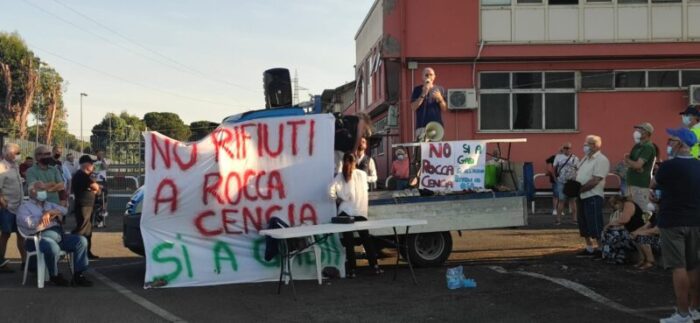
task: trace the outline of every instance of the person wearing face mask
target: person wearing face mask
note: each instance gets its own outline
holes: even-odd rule
[[[59,192],[65,190],[65,186],[63,177],[55,167],[50,166],[53,160],[51,152],[46,146],[40,146],[35,149],[35,158],[38,162],[27,171],[27,187],[32,187],[35,182],[42,182],[46,187],[45,189],[48,195],[47,200],[52,203],[65,205],[66,201],[62,201],[59,197]]]
[[[18,210],[17,216],[18,230],[27,236],[41,232],[39,247],[44,257],[45,263],[49,273],[50,281],[57,286],[72,286],[87,287],[92,286],[92,282],[85,277],[84,272],[88,269],[87,248],[87,241],[83,236],[63,233],[61,218],[67,211],[66,207],[48,201],[46,188],[53,186],[36,180],[29,188],[29,200],[22,203]],[[58,269],[59,252],[62,250],[72,253],[73,268],[74,272],[72,281],[65,280]],[[30,251],[35,251],[35,244],[33,240],[26,240],[25,247]]]
[[[657,223],[660,233],[660,240],[662,259],[664,267],[672,270],[673,287],[676,298],[676,313],[667,319],[662,319],[661,322],[689,322],[700,319],[700,258],[698,254],[700,250],[700,161],[693,157],[690,152],[691,148],[698,142],[697,136],[688,128],[666,129],[669,136],[668,143],[673,158],[661,164],[652,182],[652,189],[660,190],[658,219]]]
[[[409,161],[404,150],[400,148],[395,151],[396,159],[392,163],[392,167],[391,172],[392,176],[396,179],[396,186],[397,190],[402,190],[408,188],[409,172]]]
[[[23,246],[23,239],[17,232],[16,217],[17,211],[22,201],[23,195],[23,190],[21,178],[16,160],[20,147],[13,143],[8,143],[3,146],[2,153],[2,160],[0,160],[0,273],[7,272],[14,272],[8,266],[8,260],[4,258],[8,241],[12,232],[16,232],[18,250],[24,263],[25,258],[25,254]]]
[[[52,154],[53,160],[51,165],[57,168],[63,179],[65,189],[59,192],[59,198],[62,202],[62,205],[68,206],[67,202],[69,198],[70,193],[70,186],[72,174],[69,170],[64,164],[61,160],[62,152],[63,151],[62,147],[55,145],[52,150]]]
[[[416,113],[415,135],[419,141],[424,135],[426,125],[432,121],[442,124],[441,112],[447,111],[446,94],[445,89],[441,86],[434,84],[436,76],[435,72],[432,68],[428,67],[423,70],[423,84],[416,86],[413,90],[411,97],[411,108]]]
[[[696,136],[696,137],[700,138],[700,107],[696,105],[689,105],[684,111],[680,113],[682,120],[683,125],[691,130]],[[690,152],[692,156],[696,158],[700,158],[700,144],[696,144],[691,147]]]
[[[654,130],[653,126],[649,123],[645,122],[634,127],[633,138],[635,143],[630,153],[625,155],[623,161],[627,169],[626,176],[627,194],[637,206],[646,206],[649,202],[649,190],[652,174],[652,170],[657,158],[656,154],[656,150],[651,141],[651,136]]]
[[[603,211],[605,179],[610,169],[610,164],[608,158],[601,153],[602,139],[598,136],[590,135],[586,137],[583,148],[584,156],[579,165],[576,177],[576,182],[580,183],[580,194],[581,206],[578,213],[578,223],[580,236],[584,238],[586,246],[579,254],[581,256],[601,256],[599,240],[603,229]],[[594,249],[594,240],[598,247]]]

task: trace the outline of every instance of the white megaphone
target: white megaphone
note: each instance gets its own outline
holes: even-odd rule
[[[443,139],[444,135],[444,129],[443,127],[440,123],[433,121],[427,124],[425,128],[424,137],[424,141],[439,141]]]

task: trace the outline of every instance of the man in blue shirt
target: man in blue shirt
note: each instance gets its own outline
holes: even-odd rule
[[[688,128],[666,129],[669,136],[667,150],[671,159],[661,165],[652,183],[652,188],[660,190],[658,225],[660,231],[661,251],[665,268],[672,269],[674,291],[676,296],[677,310],[671,317],[661,320],[661,322],[693,322],[693,319],[700,319],[700,300],[698,296],[698,291],[700,279],[700,258],[698,254],[700,243],[700,161],[692,157],[690,150],[698,141],[696,135]]]
[[[417,138],[421,139],[425,131],[425,127],[428,123],[433,121],[442,124],[441,111],[447,111],[446,94],[445,89],[441,86],[433,84],[436,76],[435,72],[432,68],[428,67],[423,70],[423,84],[415,87],[413,90],[411,98],[411,106],[412,110],[416,111],[416,128],[415,133]]]

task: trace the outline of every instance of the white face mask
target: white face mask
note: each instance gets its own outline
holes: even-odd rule
[[[47,191],[38,191],[36,194],[36,199],[39,201],[46,201],[47,197]]]
[[[591,150],[590,146],[586,145],[583,146],[583,151],[585,155],[588,155],[589,154]]]
[[[405,158],[405,156],[403,155],[398,155],[397,158],[399,160],[404,160]]]
[[[691,121],[691,117],[688,115],[682,115],[682,123],[686,126],[690,126]]]
[[[639,143],[641,140],[642,134],[638,131],[634,131],[633,136],[634,141],[635,143]]]
[[[673,147],[671,146],[667,146],[667,154],[669,158],[673,158],[674,156],[673,151]]]

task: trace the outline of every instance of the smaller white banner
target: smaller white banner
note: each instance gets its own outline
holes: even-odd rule
[[[484,188],[484,183],[486,148],[486,141],[446,141],[444,142],[430,142],[421,144],[421,159],[420,188],[441,192],[482,189]]]

